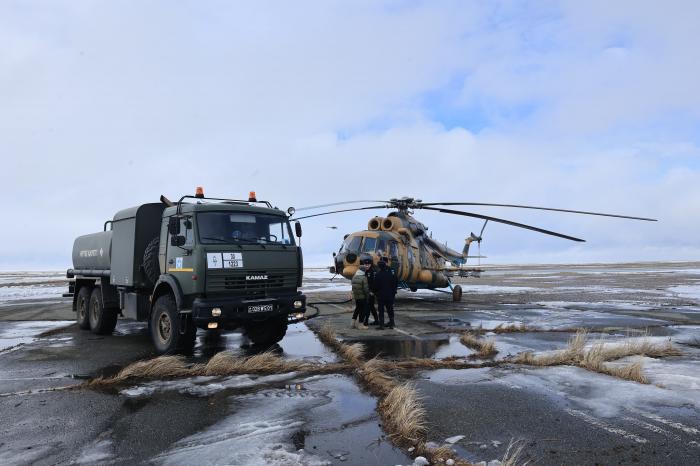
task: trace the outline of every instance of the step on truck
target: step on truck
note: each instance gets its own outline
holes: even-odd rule
[[[103,231],[78,237],[74,242],[72,254],[73,268],[68,270],[69,289],[65,296],[73,296],[73,307],[79,327],[103,335],[113,333],[119,317],[147,322],[154,347],[161,354],[192,351],[198,329],[232,330],[240,327],[254,345],[273,345],[284,337],[288,324],[303,320],[306,309],[306,297],[297,289],[301,286],[303,270],[302,252],[294,237],[301,238],[301,225],[295,222],[295,236],[289,221],[293,208],[285,212],[264,201],[258,201],[253,191],[246,200],[205,198],[200,187],[195,194],[182,196],[175,204],[161,195],[161,202],[144,204],[117,212],[113,219],[105,222]]]

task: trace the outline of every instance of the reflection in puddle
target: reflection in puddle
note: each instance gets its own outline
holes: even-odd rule
[[[449,339],[443,338],[444,339],[420,340],[372,339],[364,339],[360,341],[366,348],[365,354],[367,358],[378,356],[385,358],[394,359],[414,357],[419,358],[430,358],[436,352],[438,348],[449,343]]]
[[[322,362],[335,362],[337,359],[333,352],[328,349],[319,341],[314,333],[303,323],[298,323],[289,326],[286,335],[282,341],[269,347],[251,345],[247,337],[240,331],[225,332],[219,331],[199,331],[193,358],[199,362],[207,360],[222,351],[231,351],[242,356],[251,356],[262,352],[271,351],[282,357],[290,359],[304,359]]]

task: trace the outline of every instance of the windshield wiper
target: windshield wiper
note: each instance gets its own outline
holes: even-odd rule
[[[233,244],[225,239],[214,237],[203,236],[201,239],[206,240],[210,240],[222,242],[228,244]]]

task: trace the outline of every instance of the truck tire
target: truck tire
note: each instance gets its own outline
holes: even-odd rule
[[[146,276],[152,287],[157,282],[160,276],[159,253],[159,237],[155,236],[148,244],[145,249],[142,266]]]
[[[286,333],[287,329],[287,315],[273,318],[260,322],[254,322],[246,325],[245,330],[246,335],[252,342],[256,346],[270,346],[282,340]]]
[[[180,333],[180,326],[182,322],[174,298],[170,295],[166,294],[161,296],[157,299],[152,311],[149,323],[152,341],[156,349],[159,354],[190,353],[193,349],[196,337],[196,328],[189,319],[185,321],[186,328],[184,333]]]
[[[90,298],[89,312],[88,315],[90,328],[93,333],[100,335],[106,335],[110,334],[114,331],[118,317],[117,310],[112,308],[105,308],[103,304],[101,289],[97,287],[92,290]]]
[[[84,285],[79,290],[76,300],[76,320],[79,328],[85,330],[90,329],[89,313],[90,301],[92,290],[91,286]]]

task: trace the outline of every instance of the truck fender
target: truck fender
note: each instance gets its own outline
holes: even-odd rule
[[[168,274],[162,274],[160,277],[154,287],[151,302],[151,307],[154,305],[157,298],[167,293],[172,293],[175,299],[178,310],[181,310],[183,306],[183,293],[176,279],[172,276]]]

